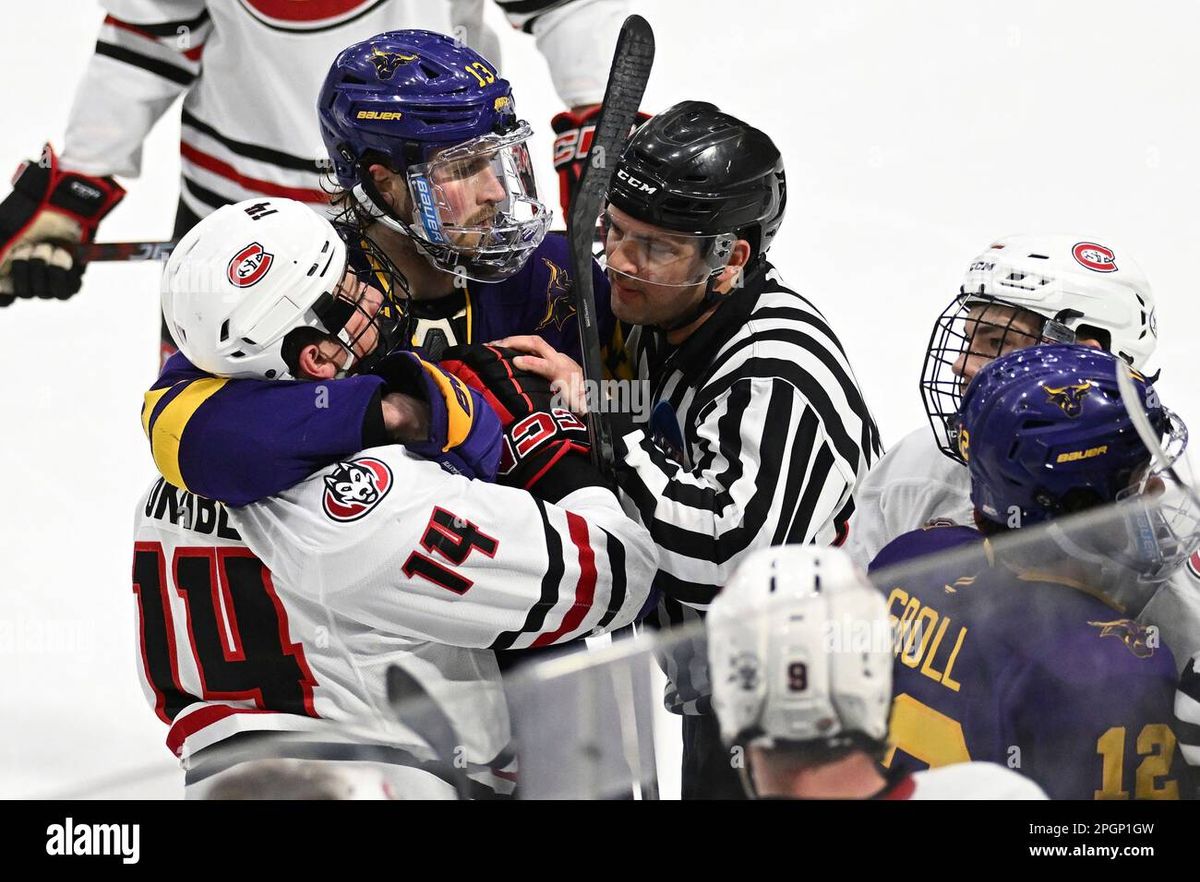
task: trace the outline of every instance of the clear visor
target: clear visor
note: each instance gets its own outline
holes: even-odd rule
[[[1163,407],[1166,424],[1160,432],[1152,426],[1138,399],[1126,371],[1117,371],[1117,381],[1121,386],[1121,396],[1142,440],[1154,455],[1150,465],[1118,499],[1145,499],[1145,505],[1132,517],[1127,518],[1129,529],[1128,553],[1142,577],[1157,583],[1170,577],[1200,546],[1200,494],[1196,493],[1195,474],[1187,454],[1188,428],[1178,416]],[[1157,391],[1151,388],[1150,395],[1157,396]]]
[[[526,142],[532,132],[527,123],[521,122],[510,133],[486,135],[444,150],[427,162],[410,166],[406,177],[413,202],[413,231],[427,243],[472,257],[507,256],[515,249],[537,247],[549,222],[549,209],[537,199],[533,168]]]
[[[600,234],[604,248],[606,269],[610,272],[639,282],[670,287],[691,287],[704,282],[722,270],[728,263],[736,237],[731,233],[712,235],[698,235],[657,230],[650,232],[628,229],[613,217],[606,207],[600,218]]]

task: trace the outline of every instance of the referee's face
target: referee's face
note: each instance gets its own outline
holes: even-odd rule
[[[606,260],[611,289],[611,304],[614,315],[622,321],[642,325],[670,324],[696,307],[703,296],[705,281],[693,281],[705,274],[696,237],[681,236],[670,231],[638,221],[610,204],[605,239]]]

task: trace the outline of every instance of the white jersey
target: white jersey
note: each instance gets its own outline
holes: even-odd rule
[[[855,490],[855,507],[844,549],[859,566],[865,570],[882,548],[902,534],[921,527],[933,518],[945,518],[959,524],[973,526],[973,506],[970,500],[969,470],[941,453],[928,427],[909,434],[884,454],[859,482]]]
[[[623,514],[614,495],[598,487],[580,489],[555,506],[508,487],[467,480],[393,445],[369,450],[320,471],[281,495],[230,510],[157,481],[143,500],[138,517],[134,566],[144,689],[160,718],[170,726],[167,742],[193,774],[197,754],[236,735],[272,731],[281,756],[313,759],[339,755],[330,745],[370,747],[364,758],[432,769],[453,748],[472,780],[503,793],[513,777],[509,722],[494,650],[538,647],[607,632],[631,623],[646,602],[658,558],[648,534]],[[389,706],[388,669],[406,692],[424,703],[421,712],[399,724]]]
[[[906,779],[912,783],[906,787],[904,780],[888,797],[894,799],[927,800],[1044,800],[1048,798],[1044,791],[1034,782],[1018,773],[997,764],[985,762],[964,762],[916,772]]]
[[[334,57],[350,44],[388,30],[422,28],[465,37],[467,43],[498,64],[498,40],[482,25],[483,0],[327,0],[319,3],[288,0],[101,0],[106,13],[93,57],[78,89],[68,122],[62,166],[85,174],[138,176],[142,145],[152,127],[180,95],[184,95],[181,132],[182,200],[201,218],[220,205],[263,196],[289,197],[324,208],[329,196],[322,190],[326,153],[317,122],[316,97]],[[531,32],[548,62],[556,88],[567,106],[600,102],[626,0],[538,0],[511,4],[510,22]]]
[[[910,433],[884,455],[859,483],[855,491],[855,507],[845,548],[857,564],[866,569],[883,547],[904,533],[921,528],[932,520],[943,519],[967,526],[974,526],[968,469],[941,453],[928,427]],[[1163,641],[1171,650],[1181,669],[1188,658],[1200,650],[1200,568],[1190,561],[1156,592],[1137,619],[1141,623],[1158,627]]]

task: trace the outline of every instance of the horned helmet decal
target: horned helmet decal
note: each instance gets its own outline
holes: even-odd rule
[[[1085,382],[1059,387],[1042,386],[1051,402],[1057,405],[1070,418],[1078,417],[1081,412],[1083,398],[1092,391],[1093,385],[1091,381],[1083,381]]]
[[[389,80],[401,65],[409,63],[418,59],[418,55],[407,55],[397,52],[388,52],[373,48],[369,58],[375,67],[378,77],[382,80]]]

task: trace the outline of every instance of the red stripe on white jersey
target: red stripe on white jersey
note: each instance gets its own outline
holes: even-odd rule
[[[182,756],[182,749],[185,741],[207,727],[236,714],[276,714],[280,712],[257,709],[236,708],[226,705],[209,705],[184,716],[177,717],[175,722],[169,730],[166,741],[168,748],[177,756]]]
[[[271,182],[253,178],[240,173],[231,165],[181,140],[180,148],[182,157],[203,169],[232,181],[242,187],[263,195],[294,199],[302,202],[325,204],[329,202],[329,194],[321,190],[297,187],[290,187]]]
[[[103,23],[135,34],[146,39],[163,45],[161,38],[140,28],[136,25],[116,18],[111,15],[107,15]],[[182,55],[191,61],[196,62],[200,60],[205,44],[201,44],[181,51]]]
[[[569,511],[566,514],[571,540],[577,549],[580,568],[580,576],[576,588],[574,604],[567,610],[558,629],[552,633],[544,634],[532,642],[531,647],[545,646],[553,643],[577,628],[594,605],[597,574],[594,553],[590,543],[587,522],[581,517]]]

